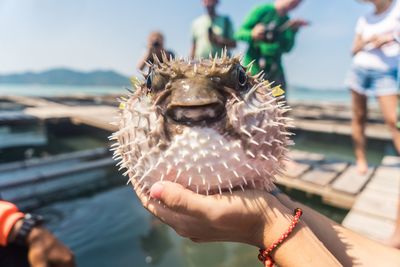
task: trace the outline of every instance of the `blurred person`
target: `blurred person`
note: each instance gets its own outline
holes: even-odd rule
[[[400,201],[398,202],[397,211],[397,215],[395,227],[393,233],[389,239],[388,238],[387,244],[396,248],[400,249]],[[400,44],[400,23],[399,23],[396,28],[393,34],[393,37],[396,42]],[[400,131],[400,101],[398,101],[397,112],[397,127]],[[399,89],[400,87],[400,76],[398,73],[398,83]],[[398,72],[399,74],[400,72],[400,61],[399,59],[399,65]],[[400,93],[398,93],[398,100],[400,97]]]
[[[162,55],[164,51],[168,59],[175,56],[173,52],[164,48],[164,37],[162,33],[158,31],[155,31],[150,33],[148,37],[147,50],[145,54],[139,61],[137,64],[137,68],[142,71],[143,70],[144,70],[146,66],[146,62],[150,63],[154,63],[154,55],[158,58],[160,62],[163,62],[163,57]]]
[[[197,18],[193,21],[191,30],[192,38],[192,46],[190,55],[192,59],[197,58],[208,58],[210,53],[214,56],[217,52],[219,56],[222,49],[227,47],[229,55],[229,49],[232,49],[236,47],[236,42],[233,37],[234,31],[232,23],[229,17],[217,14],[216,7],[219,1],[217,0],[202,0],[202,4],[205,8],[207,13]]]
[[[396,41],[400,44],[400,22],[397,26],[393,36]],[[398,101],[397,116],[397,128],[400,129],[400,101]],[[398,85],[400,89],[400,61],[399,59],[398,74]],[[400,92],[398,92],[398,99],[400,99]]]
[[[302,19],[294,19],[290,20],[288,13],[295,9],[303,0],[277,0],[273,3],[263,4],[254,8],[246,17],[242,25],[235,35],[236,39],[244,41],[248,43],[248,48],[244,58],[244,64],[246,65],[254,61],[251,70],[253,75],[263,71],[266,79],[286,89],[286,82],[282,62],[282,55],[291,51],[294,46],[296,34],[300,28],[309,24],[308,22]]]
[[[386,124],[389,128],[391,132],[396,150],[400,154],[400,132],[396,125],[397,118],[396,110],[398,103],[398,85],[397,81],[398,77],[398,64],[400,53],[400,45],[394,41],[394,32],[400,23],[400,0],[366,0],[362,2],[371,3],[374,7],[373,12],[359,18],[355,30],[355,37],[352,50],[353,58],[352,66],[347,79],[346,84],[350,88],[352,96],[352,134],[357,170],[362,175],[367,173],[368,169],[368,165],[365,148],[366,144],[365,127],[367,116],[367,96],[375,96],[379,103]]]
[[[325,267],[330,266],[377,266],[394,267],[400,266],[400,251],[367,238],[347,229],[308,207],[292,200],[285,194],[276,189],[271,192],[254,189],[239,190],[208,196],[195,193],[179,184],[171,182],[157,182],[150,188],[150,198],[137,183],[135,186],[136,192],[144,207],[174,229],[178,234],[195,242],[236,242],[248,244],[261,249],[274,247],[271,257],[279,266]],[[278,239],[284,241],[279,245],[273,246]],[[291,233],[286,235],[287,230],[293,228]],[[297,216],[299,222],[293,226]],[[296,210],[296,216],[292,213]]]
[[[0,200],[0,267],[44,267],[48,266],[67,267],[75,267],[74,258],[72,252],[59,241],[48,231],[41,226],[41,217],[30,214],[25,214],[19,211],[17,207],[12,203]]]

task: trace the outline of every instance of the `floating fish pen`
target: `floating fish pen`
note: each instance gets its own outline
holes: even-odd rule
[[[39,121],[35,120],[31,121],[24,120],[23,127],[18,123],[0,124],[0,194],[1,198],[14,202],[24,209],[38,207],[46,203],[96,192],[124,184],[124,180],[115,170],[113,161],[107,145],[107,132],[90,127],[73,125],[69,120],[63,119],[61,120]],[[7,132],[1,129],[9,129]]]

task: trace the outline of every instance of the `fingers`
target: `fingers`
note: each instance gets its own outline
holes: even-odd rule
[[[181,185],[176,183],[168,182],[158,182],[151,187],[150,192],[150,196],[155,199],[159,200],[169,208],[175,212],[184,214],[193,215],[206,212],[210,207],[210,200],[205,197],[205,196],[197,194],[185,188]]]

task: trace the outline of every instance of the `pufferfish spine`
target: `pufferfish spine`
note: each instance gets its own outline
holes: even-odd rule
[[[135,91],[120,99],[119,130],[109,138],[116,141],[111,147],[120,170],[125,169],[123,174],[129,176],[129,182],[141,186],[142,190],[148,190],[156,181],[172,181],[200,194],[212,194],[252,187],[269,190],[273,188],[274,177],[283,171],[283,162],[287,157],[287,146],[294,143],[290,140],[291,133],[287,131],[291,119],[283,115],[289,109],[282,100],[283,96],[277,96],[273,93],[280,87],[271,87],[271,83],[263,79],[263,75],[250,76],[246,67],[241,66],[239,57],[229,58],[224,51],[221,57],[216,56],[197,61],[163,58],[162,62],[156,59],[151,66],[144,82],[134,81]]]

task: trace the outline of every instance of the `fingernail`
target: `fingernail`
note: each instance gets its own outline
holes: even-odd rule
[[[158,182],[154,184],[153,184],[150,190],[150,195],[152,198],[159,199],[161,198],[161,195],[164,188],[164,184],[163,186],[162,182]]]

